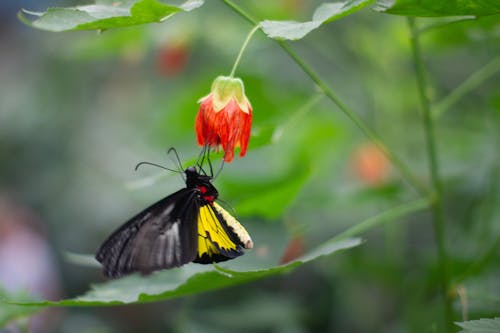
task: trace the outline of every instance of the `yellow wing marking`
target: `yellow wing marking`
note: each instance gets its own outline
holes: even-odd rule
[[[211,205],[205,205],[200,208],[198,220],[198,232],[199,236],[198,253],[200,257],[206,252],[209,256],[219,253],[217,248],[221,248],[227,250],[236,250],[237,246],[230,238],[219,221]]]
[[[213,205],[216,210],[224,219],[229,228],[234,232],[244,246],[244,248],[249,249],[253,248],[253,242],[250,236],[244,227],[230,214],[218,204],[214,201]]]
[[[198,254],[200,258],[204,253],[207,253],[210,257],[218,253],[217,249],[213,243],[207,238],[199,236],[198,249]]]

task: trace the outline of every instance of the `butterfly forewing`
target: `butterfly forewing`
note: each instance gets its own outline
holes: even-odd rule
[[[137,271],[145,274],[155,270],[176,267],[192,261],[196,257],[198,244],[197,229],[197,222],[199,203],[195,198],[196,194],[192,189],[185,188],[159,201],[135,216],[116,231],[106,240],[97,253],[96,259],[103,264],[105,276],[117,277]]]

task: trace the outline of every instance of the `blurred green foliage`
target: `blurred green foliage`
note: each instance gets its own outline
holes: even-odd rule
[[[485,332],[495,332],[500,330],[500,318],[495,318],[491,319],[486,319],[474,320],[465,322],[455,323],[464,329],[459,333],[465,333],[469,332],[471,333],[478,332],[476,333]]]
[[[26,306],[12,305],[2,304],[2,307],[0,309],[0,327],[7,327],[12,322],[20,319],[25,322],[25,317],[37,312],[40,310],[40,307],[32,306]],[[22,292],[16,294],[12,294],[7,292],[2,288],[0,291],[0,300],[9,299],[14,299],[21,300],[25,302],[36,301],[26,293]],[[23,325],[27,324],[23,321]]]
[[[183,186],[179,176],[148,168],[132,171],[142,159],[175,167],[165,152],[174,145],[186,162],[198,155],[193,127],[198,99],[208,93],[212,80],[219,75],[227,75],[250,26],[222,2],[208,1],[198,10],[174,16],[163,23],[107,31],[103,33],[79,32],[48,34],[13,23],[0,30],[3,48],[0,60],[0,194],[17,200],[39,218],[54,252],[92,253],[110,232],[137,211]],[[376,163],[379,179],[374,183],[366,175],[376,157],[366,153],[367,139],[318,89],[276,43],[257,32],[250,43],[237,70],[254,109],[254,122],[248,155],[226,166],[214,185],[252,235],[257,248],[230,264],[241,270],[277,266],[292,238],[300,238],[306,252],[357,223],[418,197],[394,168]],[[108,308],[67,308],[59,318],[58,332],[227,332],[236,330],[247,332],[434,332],[442,324],[438,266],[431,215],[420,211],[364,233],[365,244],[348,252],[301,267],[290,274],[161,303]],[[500,209],[500,107],[499,70],[495,67],[435,118],[438,154],[443,184],[447,250],[451,267],[451,291],[455,322],[498,316],[500,307],[499,261]],[[304,61],[310,65],[350,108],[375,130],[426,186],[429,182],[427,159],[407,27],[404,18],[365,10],[316,29],[292,46]],[[449,18],[418,19],[432,105],[438,105],[470,76],[498,59],[500,52],[499,15],[451,23]],[[270,2],[237,2],[260,20],[308,20],[321,2],[282,0]],[[71,264],[61,258],[59,262],[65,295],[72,298],[85,292],[90,284],[103,280],[98,269]],[[182,65],[168,60],[174,51],[184,56]]]

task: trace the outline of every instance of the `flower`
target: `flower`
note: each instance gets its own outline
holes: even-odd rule
[[[161,48],[158,53],[156,57],[156,67],[159,73],[167,77],[172,77],[179,74],[185,69],[190,53],[190,49],[188,43],[182,41],[178,41],[166,45]]]
[[[375,186],[383,184],[388,179],[390,170],[390,163],[381,150],[373,143],[365,143],[355,148],[351,160],[352,169],[359,180],[368,185]]]
[[[213,82],[210,94],[200,99],[200,107],[196,118],[195,125],[197,136],[197,141],[200,146],[208,146],[215,149],[222,147],[224,154],[224,162],[231,162],[234,157],[234,150],[239,147],[240,149],[240,157],[244,156],[246,152],[250,135],[252,116],[252,109],[250,103],[245,95],[243,82],[238,78],[219,76]]]

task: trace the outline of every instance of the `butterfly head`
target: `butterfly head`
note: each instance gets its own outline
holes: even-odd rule
[[[186,178],[186,184],[187,188],[194,189],[198,191],[201,198],[210,203],[216,200],[218,196],[218,192],[211,182],[212,178],[211,176],[201,174],[197,171],[195,167],[190,167],[185,170]]]

